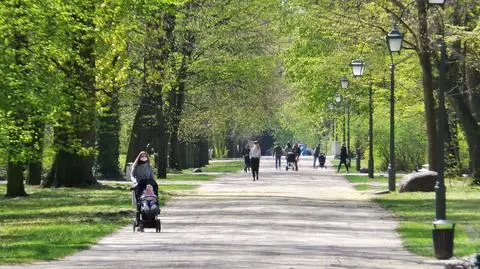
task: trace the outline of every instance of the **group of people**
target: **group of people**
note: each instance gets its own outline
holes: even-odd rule
[[[289,163],[293,165],[292,169],[296,171],[298,171],[298,163],[302,151],[298,143],[295,143],[293,147],[292,147],[290,143],[287,143],[287,144],[283,150],[280,144],[276,144],[276,145],[273,151],[273,155],[275,159],[275,166],[277,170],[282,168],[281,161],[282,156],[286,155],[285,156],[287,163],[287,168],[289,164]]]

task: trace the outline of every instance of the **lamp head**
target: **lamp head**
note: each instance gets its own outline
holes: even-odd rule
[[[363,61],[359,60],[353,60],[351,63],[352,69],[352,73],[354,77],[356,77],[363,76],[365,65],[365,64]]]
[[[395,27],[388,33],[387,33],[386,37],[388,45],[389,50],[392,54],[392,52],[396,52],[400,53],[400,52],[402,48],[403,39],[403,35],[400,33],[396,27]]]

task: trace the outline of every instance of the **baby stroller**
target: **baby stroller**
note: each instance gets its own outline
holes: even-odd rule
[[[155,228],[157,233],[161,231],[161,222],[159,216],[161,211],[159,205],[158,198],[153,200],[154,199],[148,199],[137,197],[139,192],[136,192],[136,188],[142,185],[138,184],[136,187],[132,188],[132,203],[137,209],[136,213],[136,217],[133,223],[133,232],[135,232],[137,227],[139,228],[136,230],[143,233],[145,228]]]
[[[287,165],[286,166],[286,170],[288,171],[290,169],[295,170],[295,161],[296,163],[295,154],[292,152],[288,152],[286,158]]]
[[[319,158],[318,156],[319,162],[319,167],[323,169],[324,167],[325,169],[325,166],[326,158],[324,154],[320,154]]]

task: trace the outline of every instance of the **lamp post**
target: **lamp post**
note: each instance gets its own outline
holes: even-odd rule
[[[348,101],[347,100],[343,107],[346,109],[347,117],[347,138],[346,142],[347,148],[347,155],[350,156],[350,107],[349,107],[350,105]],[[344,90],[348,88],[348,80],[346,77],[342,77],[340,80],[341,88]]]
[[[391,63],[390,66],[390,141],[389,164],[388,171],[389,175],[388,184],[389,191],[395,191],[396,185],[395,145],[395,132],[394,134],[395,126],[394,114],[395,98],[395,65],[393,61],[393,53],[396,52],[400,53],[402,46],[403,39],[403,35],[394,27],[387,35],[386,37],[390,54]]]
[[[369,151],[368,170],[368,174],[369,178],[373,178],[374,176],[373,169],[374,171],[373,149],[373,93],[372,84],[370,84],[369,93]],[[365,67],[365,63],[363,61],[359,60],[353,60],[351,63],[353,77],[359,77],[363,76],[364,71]]]
[[[440,15],[442,26],[442,32],[439,46],[441,51],[441,61],[439,70],[438,107],[438,112],[437,147],[438,166],[437,171],[436,194],[435,205],[436,209],[435,220],[446,220],[446,199],[444,179],[444,137],[446,121],[445,116],[446,111],[445,106],[445,84],[446,62],[447,57],[446,52],[446,47],[444,37],[445,26],[442,18]],[[430,6],[443,7],[445,0],[429,0],[428,2]]]
[[[342,143],[345,144],[346,139],[346,135],[345,129],[346,131],[345,124],[345,105],[343,105],[343,110],[342,131]],[[342,103],[342,98],[340,94],[337,94],[335,98],[336,103],[338,104]]]

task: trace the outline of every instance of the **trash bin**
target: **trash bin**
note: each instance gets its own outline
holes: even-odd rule
[[[433,238],[434,254],[437,259],[450,259],[453,255],[454,239],[454,235],[455,223],[451,221],[445,220],[437,220],[433,222],[432,236]]]

